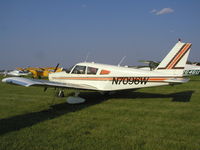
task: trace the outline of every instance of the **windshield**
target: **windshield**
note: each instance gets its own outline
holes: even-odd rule
[[[78,65],[73,69],[72,74],[85,74],[86,66],[82,66]]]
[[[74,66],[69,67],[71,68],[64,68],[63,71],[67,72],[65,73],[70,73],[72,69]]]

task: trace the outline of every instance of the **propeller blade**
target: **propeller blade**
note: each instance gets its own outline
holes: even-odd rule
[[[55,68],[54,72],[56,72],[58,68],[58,66],[61,64],[58,63]]]

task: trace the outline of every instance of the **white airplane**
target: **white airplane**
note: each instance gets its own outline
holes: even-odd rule
[[[8,75],[9,76],[16,76],[17,77],[30,75],[32,73],[18,70],[14,70],[12,71],[8,71],[8,72],[6,71],[3,73],[5,77],[6,76]]]
[[[46,88],[48,87],[67,88],[78,89],[74,96],[68,97],[67,102],[71,104],[77,103],[81,103],[86,100],[78,96],[78,90],[93,90],[101,92],[110,92],[115,91],[135,89],[147,87],[170,85],[187,82],[189,79],[183,77],[183,73],[184,69],[190,50],[192,43],[183,43],[179,41],[162,61],[155,70],[151,71],[144,70],[125,67],[93,63],[95,62],[84,62],[76,64],[69,72],[61,72],[53,73],[49,74],[49,80],[26,79],[28,78],[15,77],[5,78],[1,81],[8,83],[15,84],[27,87],[32,86],[42,86]]]
[[[196,65],[188,64],[186,64],[185,69],[183,75],[186,76],[196,75],[200,75],[200,66]]]

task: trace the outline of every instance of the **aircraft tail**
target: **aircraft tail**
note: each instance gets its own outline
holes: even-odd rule
[[[190,43],[183,43],[180,41],[175,44],[175,45],[167,55],[158,66],[155,70],[160,72],[169,74],[175,76],[183,76],[183,72],[189,55],[192,44]]]

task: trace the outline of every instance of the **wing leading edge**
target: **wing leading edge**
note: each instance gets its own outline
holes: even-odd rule
[[[68,88],[77,89],[94,90],[99,90],[95,88],[95,87],[87,85],[77,84],[72,84],[66,83],[68,84],[62,83],[49,81],[47,80],[31,79],[20,77],[8,77],[10,78],[6,78],[2,79],[2,83],[3,82],[11,84],[19,85],[27,87],[32,86],[38,86],[51,87]]]

